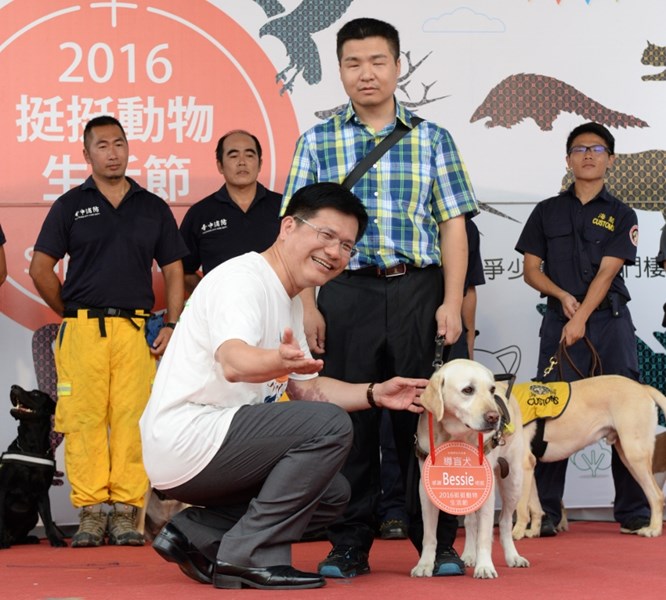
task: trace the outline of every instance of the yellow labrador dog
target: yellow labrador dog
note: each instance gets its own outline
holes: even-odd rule
[[[651,511],[650,524],[636,533],[646,537],[656,537],[662,534],[664,495],[652,472],[652,467],[657,419],[657,404],[666,411],[666,398],[656,389],[622,376],[614,375],[602,375],[570,383],[571,395],[567,408],[558,418],[545,421],[544,438],[548,443],[546,451],[540,461],[551,462],[567,458],[576,452],[605,437],[609,444],[614,444],[618,454],[646,495]],[[517,518],[513,533],[514,539],[539,536],[543,512],[539,501],[533,474],[536,460],[531,451],[530,443],[536,433],[536,421],[524,426],[523,432],[525,440],[525,470],[523,490],[517,509]],[[498,390],[506,388],[498,383]]]
[[[500,409],[495,399],[496,385],[493,374],[480,363],[464,359],[458,359],[446,363],[433,374],[421,398],[423,407],[433,415],[435,447],[450,440],[467,442],[476,446],[479,432],[483,432],[486,440],[490,441],[502,423]],[[528,567],[530,563],[517,552],[512,536],[512,518],[522,490],[523,464],[523,440],[520,410],[514,397],[506,402],[514,432],[503,435],[499,445],[486,454],[495,474],[494,480],[499,484],[502,501],[502,509],[499,521],[500,539],[507,565],[511,567]],[[465,516],[466,535],[464,551],[461,558],[467,566],[474,567],[474,578],[494,578],[498,576],[491,557],[494,519],[494,495],[492,492],[478,512]],[[410,573],[414,577],[432,577],[436,554],[436,531],[439,509],[431,502],[422,483],[419,488],[424,526],[423,547],[420,560]],[[417,430],[417,443],[420,449],[427,452],[429,448],[428,414],[424,412],[420,417]],[[503,478],[497,476],[498,466],[503,461],[508,464],[508,474]],[[425,459],[419,458],[421,468]]]
[[[666,430],[657,435],[655,439],[655,446],[653,458],[652,469],[658,487],[663,488],[666,481]]]

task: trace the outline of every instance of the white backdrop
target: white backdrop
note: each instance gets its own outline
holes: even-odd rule
[[[487,284],[479,289],[477,358],[496,372],[511,370],[523,381],[535,377],[539,296],[521,280],[522,259],[513,249],[525,221],[536,202],[558,192],[565,172],[564,145],[569,130],[590,118],[595,101],[608,109],[604,116],[616,138],[616,153],[631,153],[666,149],[666,80],[643,80],[642,76],[658,74],[666,68],[666,53],[651,66],[640,63],[648,42],[666,48],[665,5],[662,0],[532,0],[402,1],[392,0],[204,0],[185,3],[135,1],[137,15],[156,15],[155,9],[179,12],[179,25],[187,19],[219,43],[188,59],[191,69],[202,68],[201,90],[210,85],[220,97],[202,167],[191,154],[189,190],[168,197],[179,220],[187,206],[218,186],[212,155],[216,139],[233,123],[252,129],[241,108],[232,104],[235,88],[217,88],[216,53],[221,51],[266,102],[291,106],[299,132],[318,122],[318,115],[347,101],[336,72],[335,33],[347,19],[372,15],[396,24],[402,35],[404,80],[398,98],[416,104],[418,113],[450,129],[466,162],[479,199],[487,207],[478,218]],[[6,395],[14,382],[28,388],[36,386],[30,351],[31,328],[15,311],[15,292],[25,295],[25,311],[34,310],[35,294],[26,278],[33,239],[8,225],[19,221],[19,210],[44,196],[39,186],[46,176],[43,162],[27,163],[27,175],[3,174],[4,191],[0,189],[0,220],[8,240],[6,249],[15,249],[9,267],[11,280],[0,289],[0,395]],[[663,363],[665,349],[652,335],[660,326],[666,291],[663,272],[653,268],[666,198],[646,192],[639,211],[639,266],[626,270],[637,334]],[[568,507],[602,508],[601,518],[608,518],[612,492],[607,446],[598,444],[573,458],[565,500]],[[262,140],[269,150],[261,181],[280,191],[286,177],[285,148],[292,149],[298,133],[265,110]],[[10,77],[22,67],[8,58],[22,28],[38,19],[37,13],[21,22],[19,7],[35,4],[26,0],[0,1],[0,22],[5,22],[0,43],[0,73]],[[542,83],[534,89],[512,89],[519,97],[488,98],[492,89],[518,74],[540,75]],[[270,80],[252,80],[257,56],[229,50],[236,40],[247,37],[272,68]],[[75,521],[66,486],[51,491],[57,522]],[[181,37],[176,29],[167,40],[174,70],[190,46],[191,26]],[[23,90],[11,88],[10,104],[1,114],[4,135],[18,137],[14,107]],[[128,22],[119,6],[106,28],[90,33],[101,42],[114,38]],[[6,447],[15,434],[15,422],[8,416],[8,402],[0,413],[0,448]],[[273,76],[293,62],[293,88],[282,93]],[[64,18],[47,22],[63,42],[75,35]],[[472,115],[488,99],[482,112],[505,124],[486,128],[489,116],[471,122]],[[70,5],[89,11],[93,3],[57,2],[48,2],[63,9]],[[40,223],[48,203],[41,203],[31,219]],[[50,96],[67,93],[65,84],[48,90]],[[113,94],[112,89],[100,85],[94,95]],[[156,143],[154,152],[176,152]],[[169,93],[188,96],[190,89],[177,89]],[[77,142],[71,151],[80,163]],[[664,162],[656,167],[663,181]],[[576,105],[573,91],[584,97]],[[540,115],[545,119],[538,125],[532,117]],[[635,126],[640,119],[650,126]],[[136,176],[146,186],[146,177]],[[547,86],[557,83],[559,91]]]

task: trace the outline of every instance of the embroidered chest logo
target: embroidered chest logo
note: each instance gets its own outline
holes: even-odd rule
[[[602,212],[597,217],[592,220],[592,224],[596,226],[601,227],[611,232],[615,230],[615,216],[606,216],[606,214]]]
[[[77,210],[74,214],[74,221],[94,216],[100,216],[100,210],[98,206],[91,206],[93,207],[84,208]]]
[[[207,223],[202,224],[201,228],[201,232],[203,236],[204,235],[216,231],[223,230],[227,228],[227,219],[219,219],[217,220],[212,220]]]
[[[527,382],[516,384],[513,388],[513,392],[518,401],[524,426],[538,418],[555,418],[563,412],[568,404],[570,396],[570,385],[565,382]]]

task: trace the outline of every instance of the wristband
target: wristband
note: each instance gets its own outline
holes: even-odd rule
[[[167,327],[171,329],[175,329],[176,323],[174,322],[168,322],[164,324],[164,327]]]
[[[373,389],[375,385],[375,383],[371,383],[368,387],[366,393],[366,397],[369,405],[373,408],[378,408],[378,406],[374,398]]]

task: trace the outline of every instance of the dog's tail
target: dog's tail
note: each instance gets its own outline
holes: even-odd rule
[[[657,389],[644,383],[644,386],[647,390],[649,395],[654,402],[659,406],[666,416],[666,397]]]

